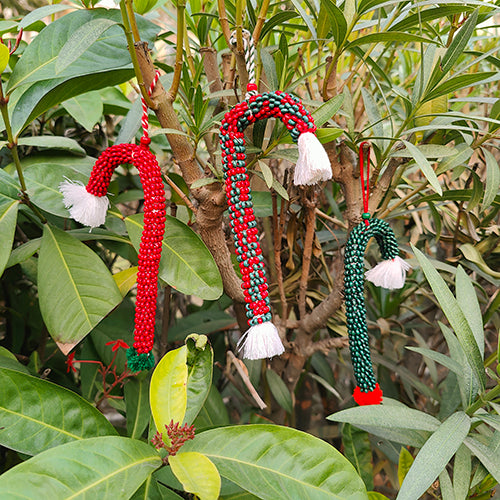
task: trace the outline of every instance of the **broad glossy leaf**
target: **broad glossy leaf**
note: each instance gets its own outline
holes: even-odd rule
[[[482,204],[482,209],[485,210],[491,205],[498,193],[498,187],[500,184],[500,168],[498,162],[490,151],[482,147],[482,151],[485,157],[486,163],[486,180],[484,190],[484,196]]]
[[[37,164],[32,164],[23,170],[28,194],[33,203],[46,212],[62,217],[69,217],[69,212],[65,207],[63,201],[63,197],[59,189],[59,185],[66,178],[86,184],[95,160],[89,157],[84,158],[75,158],[73,163],[65,160],[66,159],[47,161],[42,157]],[[82,169],[89,173],[81,173]]]
[[[58,77],[65,69],[82,56],[85,51],[100,38],[102,34],[114,25],[119,24],[115,20],[103,18],[92,19],[78,27],[70,36],[64,44],[61,49],[55,63],[55,73]]]
[[[69,390],[45,380],[40,379],[21,372],[1,367],[0,372],[0,385],[3,389],[0,401],[0,419],[2,423],[0,430],[0,443],[4,446],[25,454],[34,455],[68,442],[86,438],[117,434],[109,422],[97,409],[75,393]]]
[[[156,480],[153,476],[149,476],[148,478],[134,494],[130,500],[183,500],[183,498]]]
[[[219,427],[230,425],[230,421],[228,412],[221,395],[216,387],[212,384],[204,404],[194,422],[195,427],[198,431],[206,428]]]
[[[122,271],[113,275],[113,278],[119,289],[123,298],[135,284],[137,279],[138,266],[133,267],[129,268]]]
[[[476,375],[482,387],[484,388],[485,382],[485,373],[481,353],[476,342],[474,335],[468,323],[466,318],[457,301],[443,279],[423,253],[416,248],[412,246],[412,248],[431,288],[443,311],[454,331],[466,355],[471,367]]]
[[[407,141],[402,141],[405,145],[423,174],[429,182],[429,183],[438,194],[442,196],[442,189],[436,174],[433,169],[429,162],[424,155],[416,146],[411,143]]]
[[[308,434],[296,430],[275,425],[247,425],[208,430],[197,435],[195,439],[186,443],[183,448],[184,452],[197,451],[207,456],[216,466],[220,474],[256,496],[265,500],[282,500],[285,491],[287,498],[299,499],[312,498],[316,500],[327,499],[347,500],[367,499],[366,489],[353,467],[337,450],[325,442]]]
[[[293,412],[293,404],[291,395],[289,390],[286,385],[282,379],[277,373],[270,369],[268,369],[265,374],[267,383],[272,394],[280,406],[285,409],[287,413],[292,414]]]
[[[11,254],[15,231],[16,226],[19,201],[15,200],[10,200],[0,195],[0,276],[2,275]]]
[[[188,349],[187,358],[188,371],[187,388],[187,400],[186,413],[183,421],[190,425],[197,416],[204,405],[209,393],[212,384],[213,364],[213,351],[205,335],[192,334],[186,340],[186,344]]]
[[[222,282],[219,271],[211,254],[201,239],[192,229],[175,217],[166,216],[165,234],[162,246],[162,258],[160,264],[159,277],[180,292],[194,295],[207,300],[216,300],[222,293]],[[143,214],[136,214],[125,219],[130,238],[134,246],[138,251],[143,227]]]
[[[19,362],[14,354],[5,348],[0,346],[0,367],[20,372],[25,374],[30,375],[30,373],[27,367]]]
[[[482,358],[484,358],[484,330],[481,311],[477,296],[472,281],[461,266],[458,266],[456,274],[456,296],[458,304],[465,316],[473,333]]]
[[[73,139],[67,137],[57,136],[50,136],[46,135],[44,136],[32,136],[22,137],[18,139],[18,145],[27,146],[33,146],[45,148],[64,150],[79,156],[85,156],[86,154],[84,149]]]
[[[4,197],[9,198],[13,200],[18,200],[21,188],[17,180],[7,173],[4,169],[0,169],[0,199]]]
[[[42,490],[45,498],[61,499],[82,498],[105,500],[126,500],[145,480],[155,469],[161,466],[161,459],[154,448],[142,442],[124,437],[107,436],[68,443],[44,452],[12,468],[0,477],[0,498],[20,499],[25,498],[40,498]]]
[[[149,377],[140,374],[139,376],[128,379],[124,386],[124,397],[126,408],[126,416],[127,432],[128,436],[134,439],[140,439],[150,420],[151,415],[149,401]]]
[[[103,103],[99,92],[93,91],[75,97],[66,101],[62,104],[69,114],[88,131],[90,132],[94,129],[95,124],[99,122],[103,113]]]
[[[160,433],[164,433],[164,441],[168,440],[165,431],[165,426],[171,422],[183,424],[187,402],[187,390],[186,388],[188,376],[187,357],[187,345],[182,347],[168,352],[160,361],[156,367],[151,378],[150,391],[150,402],[153,418],[157,429]]]
[[[446,466],[449,461],[463,442],[469,431],[471,424],[470,418],[463,412],[457,412],[449,417],[431,436],[419,452],[405,478],[398,494],[397,499],[420,498],[431,485]]]
[[[345,423],[342,427],[342,441],[344,454],[349,460],[363,480],[367,490],[373,489],[373,478],[372,451],[368,433]]]
[[[487,446],[474,437],[467,437],[464,442],[465,444],[470,450],[481,462],[488,471],[495,479],[498,482],[500,482],[500,447],[498,439],[494,440]]]
[[[52,5],[46,5],[30,12],[23,18],[19,24],[19,28],[26,28],[32,24],[56,13],[67,10],[72,10],[76,7],[69,5],[57,4]]]
[[[109,312],[121,302],[122,296],[109,271],[102,260],[84,244],[59,229],[45,224],[39,256],[38,275],[38,288],[41,313],[50,335],[58,344],[61,350],[66,354],[96,326]]]
[[[181,483],[186,491],[194,494],[202,500],[218,500],[221,484],[221,479],[216,467],[207,457],[197,452],[182,452],[174,456],[169,457],[169,463],[174,474]]]

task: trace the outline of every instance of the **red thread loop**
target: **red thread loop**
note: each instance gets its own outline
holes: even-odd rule
[[[143,111],[141,121],[143,132],[143,138],[149,140],[148,127],[149,129],[148,111],[148,107],[145,100],[141,94],[141,100]],[[154,77],[148,90],[148,96],[151,96],[160,76],[159,71],[156,71]],[[141,142],[142,145],[142,139]]]
[[[359,151],[359,160],[361,179],[361,183],[363,206],[363,213],[362,217],[365,222],[365,225],[368,226],[370,217],[369,210],[369,203],[370,181],[370,142],[365,141],[360,144]],[[364,152],[365,148],[367,149],[366,166],[366,177],[365,174],[365,163]]]

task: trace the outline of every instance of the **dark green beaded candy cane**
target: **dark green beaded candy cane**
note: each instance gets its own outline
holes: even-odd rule
[[[368,143],[362,143],[360,147],[360,164],[364,212],[362,216],[363,222],[358,225],[351,231],[345,248],[344,267],[344,285],[346,317],[352,363],[357,386],[354,392],[354,399],[359,405],[380,404],[383,395],[374,375],[371,359],[366,318],[366,311],[364,295],[364,255],[369,240],[373,237],[378,243],[383,261],[366,273],[366,277],[376,285],[391,289],[400,288],[404,285],[405,273],[410,266],[398,256],[399,248],[393,231],[385,221],[375,218],[371,219],[368,210],[369,188],[369,180],[364,181],[364,163],[363,150]],[[369,153],[367,163],[367,178],[369,170]]]

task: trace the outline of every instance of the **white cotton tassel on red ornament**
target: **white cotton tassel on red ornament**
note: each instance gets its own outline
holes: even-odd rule
[[[406,273],[412,266],[398,256],[393,259],[384,260],[378,264],[373,268],[365,273],[366,279],[376,285],[390,290],[395,289],[399,289],[403,287],[405,282]]]
[[[299,157],[295,167],[294,180],[294,185],[312,185],[332,178],[332,171],[330,161],[324,148],[316,136],[313,132],[305,132],[300,134],[298,141],[298,145]]]
[[[280,355],[285,351],[277,329],[275,325],[268,321],[259,324],[250,327],[240,339],[237,345],[239,351],[242,351],[244,358],[252,360],[268,358]]]
[[[107,196],[96,196],[88,192],[86,188],[82,183],[66,180],[60,184],[59,189],[63,196],[63,201],[65,206],[69,211],[72,218],[82,224],[93,228],[104,224],[109,203]]]

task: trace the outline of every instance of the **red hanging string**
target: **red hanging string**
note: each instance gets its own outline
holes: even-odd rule
[[[145,145],[145,146],[149,145],[150,141],[148,130],[149,126],[148,113],[148,107],[146,103],[145,99],[141,94],[141,99],[142,107],[143,111],[141,121],[143,131],[143,135],[141,139],[141,144]],[[160,76],[159,71],[156,71],[154,77],[148,90],[148,96],[151,96]]]
[[[359,151],[359,160],[361,179],[361,183],[363,206],[363,212],[362,216],[367,227],[369,224],[369,220],[370,216],[369,211],[369,203],[370,181],[370,142],[365,141],[360,144]],[[364,152],[365,148],[367,149],[366,166],[366,176],[365,173],[365,163]]]

